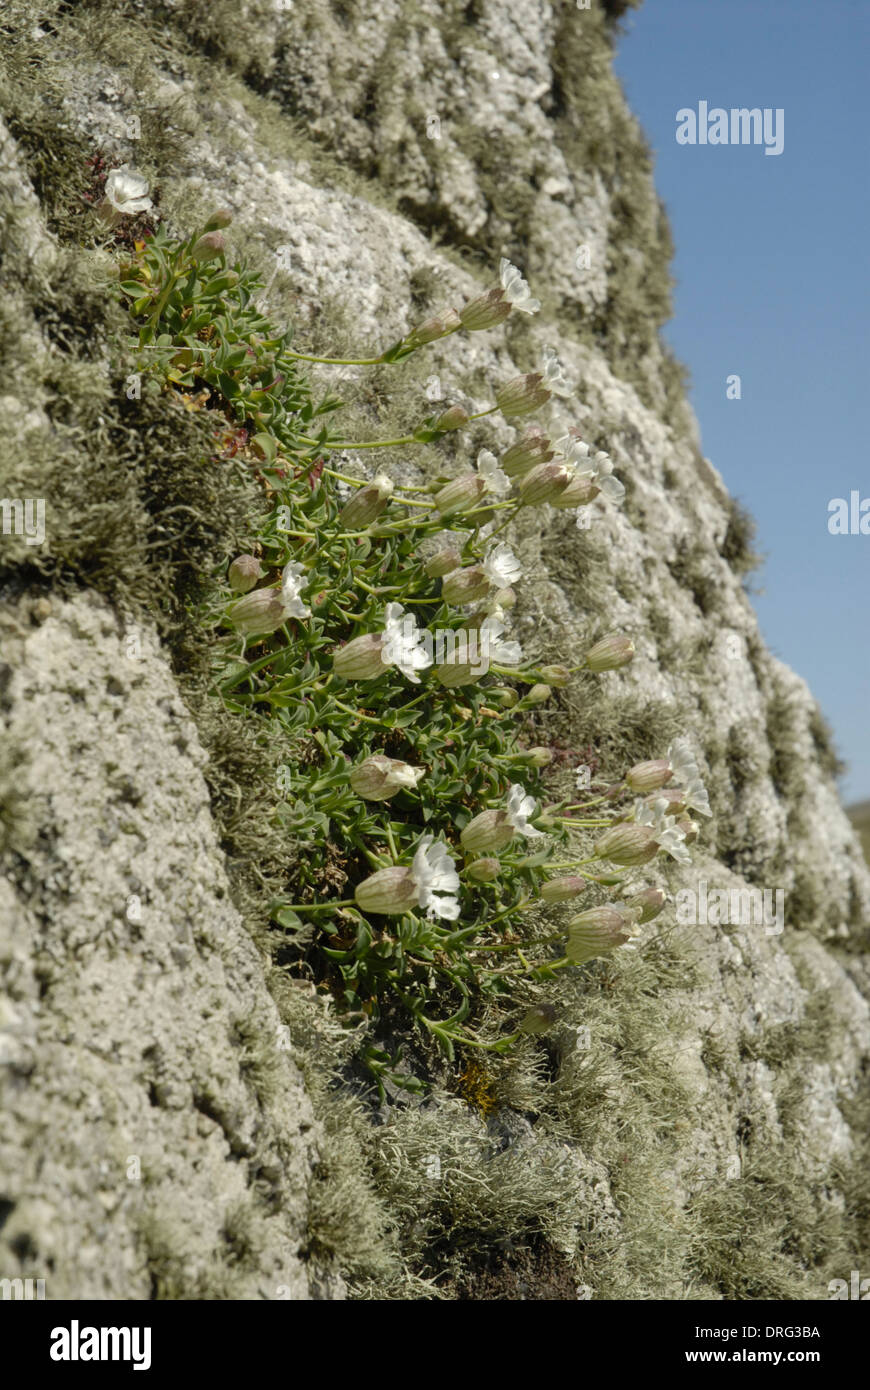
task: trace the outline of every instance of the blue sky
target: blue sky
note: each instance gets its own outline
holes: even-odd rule
[[[664,333],[691,374],[691,400],[700,422],[703,450],[756,519],[765,566],[754,578],[754,602],[766,641],[774,653],[807,679],[834,731],[838,750],[850,767],[841,785],[846,802],[870,798],[870,603],[870,535],[830,535],[828,502],[856,491],[870,499],[868,353],[870,181],[867,170],[870,129],[870,2],[863,0],[649,0],[627,18],[617,46],[616,71],[654,152],[656,186],[667,207],[676,246],[674,316]],[[679,145],[676,140],[678,110],[714,106],[784,109],[784,148],[780,155],[765,155],[763,145]],[[726,377],[741,377],[741,400],[726,399]]]

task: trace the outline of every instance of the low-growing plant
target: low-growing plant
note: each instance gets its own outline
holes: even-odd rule
[[[541,369],[498,386],[491,406],[470,416],[460,405],[417,422],[398,440],[348,441],[329,422],[341,401],[315,398],[303,364],[394,365],[457,331],[481,331],[539,307],[516,268],[502,260],[499,283],[460,308],[440,311],[375,358],[319,358],[295,350],[291,330],[278,330],[256,304],[262,281],[242,263],[229,268],[222,232],[230,216],[219,212],[187,240],[171,240],[162,228],[137,245],[121,267],[121,287],[137,325],[140,365],[189,398],[223,411],[234,446],[252,461],[269,504],[253,554],[234,557],[215,601],[215,695],[241,717],[277,720],[286,741],[274,818],[299,847],[293,895],[274,901],[272,917],[279,940],[335,998],[344,1019],[366,1032],[365,1060],[379,1081],[394,1074],[397,1057],[384,1040],[408,1019],[452,1058],[456,1045],[505,1052],[521,1033],[547,1032],[556,1011],[523,1004],[523,988],[620,946],[628,946],[664,904],[663,892],[625,881],[664,850],[684,863],[697,830],[689,811],[710,812],[688,741],[677,738],[665,757],[637,765],[616,785],[597,784],[578,768],[577,791],[547,804],[548,747],[529,747],[526,717],[575,674],[613,671],[631,662],[635,645],[623,632],[604,635],[573,665],[528,663],[508,627],[523,566],[502,537],[521,507],[581,510],[601,496],[618,505],[624,493],[606,453],[592,451],[575,430],[553,443],[539,426],[529,427],[499,459],[485,448],[462,475],[423,486],[385,476],[355,477],[330,465],[336,453],[429,444],[495,411],[514,424],[568,390],[556,355],[548,349]],[[479,1022],[494,996],[508,1004],[500,1032]]]

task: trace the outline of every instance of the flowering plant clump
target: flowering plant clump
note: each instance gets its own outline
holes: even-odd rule
[[[228,709],[278,725],[286,751],[274,817],[301,849],[292,892],[273,904],[273,921],[305,970],[333,995],[346,1020],[372,1030],[366,1058],[379,1080],[392,1062],[378,1044],[379,1025],[395,1030],[400,1015],[452,1056],[457,1044],[503,1051],[523,1032],[543,1032],[555,1011],[543,1004],[512,1032],[477,1032],[485,1001],[496,996],[525,1009],[518,987],[624,946],[661,910],[665,897],[650,887],[632,897],[626,873],[665,854],[682,861],[697,830],[686,812],[710,813],[689,741],[680,738],[661,759],[630,768],[621,784],[544,806],[550,749],[525,745],[525,716],[575,676],[618,670],[635,656],[629,635],[609,632],[572,665],[531,663],[508,632],[523,563],[500,534],[521,507],[623,497],[609,458],[571,435],[554,446],[539,426],[527,426],[501,458],[484,448],[459,476],[434,492],[402,485],[381,470],[368,480],[346,476],[331,466],[331,456],[354,445],[322,423],[341,403],[314,399],[300,362],[396,363],[457,331],[479,331],[540,307],[517,269],[503,259],[498,284],[465,306],[446,308],[375,358],[318,359],[297,351],[254,305],[260,282],[245,266],[229,267],[221,233],[230,216],[220,212],[186,241],[173,244],[162,231],[140,245],[121,271],[144,362],[172,387],[205,389],[229,421],[242,429],[270,506],[254,554],[228,558],[216,654],[215,691]],[[542,370],[499,386],[492,408],[513,420],[570,391],[555,353],[546,349]],[[450,411],[420,423],[392,446],[432,442],[470,417]],[[547,934],[531,924],[535,905],[552,918]]]

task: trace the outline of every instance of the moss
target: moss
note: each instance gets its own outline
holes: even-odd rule
[[[870,801],[865,801],[849,808],[848,813],[853,826],[858,834],[866,862],[870,863]]]
[[[797,713],[793,699],[775,691],[768,700],[766,710],[766,725],[767,741],[771,750],[770,775],[776,789],[781,797],[790,802],[798,801],[802,794],[805,777],[804,764],[794,738],[794,730]]]
[[[728,498],[728,522],[725,534],[719,549],[720,554],[738,575],[744,576],[757,569],[762,562],[762,558],[755,549],[756,529],[755,520],[743,504],[737,498]]]
[[[239,1053],[239,1066],[242,1077],[254,1089],[263,1110],[267,1112],[276,1099],[286,1073],[278,1052],[277,1043],[271,1021],[263,1016],[250,1016],[234,1021],[234,1043]]]
[[[140,1217],[138,1224],[138,1234],[149,1280],[151,1299],[163,1301],[182,1301],[200,1296],[191,1287],[185,1256],[178,1246],[177,1235],[172,1224],[154,1210],[149,1210]]]
[[[847,770],[846,765],[840,758],[835,747],[833,731],[818,705],[814,704],[810,713],[809,728],[818,761],[823,771],[833,778],[839,777]]]
[[[837,1271],[834,1277],[848,1277],[848,1272],[853,1268],[865,1269],[870,1263],[870,1086],[865,1067],[862,1084],[854,1095],[841,1097],[840,1108],[850,1128],[853,1144],[852,1151],[849,1157],[834,1164],[831,1181],[842,1194],[844,1203],[843,1224],[848,1237],[848,1258],[844,1260],[843,1272]]]
[[[701,542],[684,539],[678,543],[676,559],[667,563],[671,574],[680,587],[689,591],[703,616],[708,618],[721,610],[723,594],[721,581],[710,559],[709,553]]]
[[[576,1266],[540,1236],[531,1235],[524,1240],[500,1239],[484,1249],[480,1248],[478,1232],[472,1231],[452,1233],[451,1244],[450,1272],[444,1285],[444,1295],[458,1301],[575,1301],[578,1296],[578,1272]],[[440,1252],[436,1248],[431,1255],[433,1264],[438,1265]]]
[[[822,1298],[844,1248],[843,1220],[821,1185],[809,1183],[789,1145],[778,1145],[763,1158],[744,1160],[741,1177],[714,1184],[695,1198],[690,1209],[693,1230],[687,1260],[689,1273],[709,1292],[704,1296],[736,1301]]]
[[[725,761],[734,792],[739,795],[749,784],[758,780],[766,770],[766,760],[759,746],[758,730],[751,724],[733,724],[728,731],[725,755]]]
[[[815,986],[806,1001],[802,1016],[798,1022],[789,1021],[766,1026],[757,1033],[742,1035],[740,1042],[741,1057],[762,1061],[775,1072],[783,1072],[794,1062],[824,1061],[830,1056],[832,1036],[835,1036],[840,1022],[829,992]],[[796,1083],[799,1094],[803,1096],[802,1078],[797,1077]],[[781,1107],[784,1099],[780,1096]]]
[[[0,745],[0,855],[8,853],[24,855],[38,833],[38,822],[28,793],[24,774],[26,769],[25,758],[29,761],[31,755],[23,753],[20,748],[13,746],[7,735]],[[11,675],[11,668],[0,659],[0,715],[3,710],[3,693],[6,682]]]
[[[565,749],[564,762],[574,760],[574,765],[595,759],[597,777],[617,780],[636,762],[664,755],[663,751],[685,728],[685,713],[677,703],[610,691],[601,679],[576,679],[568,689],[559,691],[542,710],[531,717],[532,727],[540,738],[553,739]]]

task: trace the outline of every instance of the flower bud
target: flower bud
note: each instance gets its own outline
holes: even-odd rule
[[[393,483],[385,474],[378,474],[372,483],[359,488],[344,506],[340,514],[340,520],[344,529],[351,531],[365,529],[381,514],[393,492]]]
[[[521,752],[516,755],[520,761],[528,765],[536,767],[544,767],[549,765],[553,760],[553,756],[552,751],[544,747],[538,746]]]
[[[488,665],[481,653],[481,659],[473,664],[459,660],[455,653],[452,658],[434,668],[434,675],[441,685],[451,689],[477,683],[488,670]]]
[[[654,795],[646,798],[647,804],[652,805],[658,800],[666,800],[668,804],[667,814],[678,814],[686,809],[685,799],[688,794],[686,789],[680,788],[664,787]]]
[[[287,616],[281,597],[281,591],[276,588],[260,588],[248,593],[232,605],[228,613],[229,618],[235,628],[246,636],[268,634],[276,630],[286,622]]]
[[[526,693],[523,698],[527,704],[541,704],[547,701],[552,693],[550,685],[540,684],[534,684]]]
[[[436,420],[434,427],[438,432],[446,432],[460,428],[469,423],[469,417],[464,408],[458,405],[453,405]]]
[[[442,517],[453,513],[467,510],[475,505],[485,492],[485,481],[475,473],[469,473],[443,486],[434,496],[434,502]]]
[[[494,880],[500,872],[500,865],[498,859],[490,857],[477,859],[467,866],[465,871],[468,876],[479,882],[488,882]]]
[[[529,1035],[539,1035],[548,1032],[555,1024],[557,1013],[555,1006],[547,1002],[530,1008],[519,1025],[519,1031]]]
[[[568,685],[571,673],[564,665],[552,664],[540,668],[540,673],[549,684],[558,688],[563,688]]]
[[[672,771],[667,758],[642,762],[632,767],[626,775],[626,782],[632,790],[641,794],[652,792],[662,787],[671,779]]]
[[[495,702],[505,708],[513,708],[519,701],[520,697],[517,691],[511,687],[498,686],[488,690],[487,697],[491,702]]]
[[[569,509],[586,505],[596,497],[600,491],[592,479],[575,475],[557,497],[550,499],[550,505],[557,509]]]
[[[626,930],[628,923],[622,913],[615,907],[603,906],[590,909],[572,919],[568,927],[568,938],[565,955],[577,964],[614,949],[630,939],[630,932]]]
[[[357,905],[363,912],[384,915],[402,915],[412,910],[418,904],[418,886],[409,868],[393,867],[375,872],[356,887],[354,897]]]
[[[520,502],[524,505],[540,505],[546,502],[550,502],[566,488],[570,480],[570,472],[564,464],[550,462],[536,465],[519,483]]]
[[[464,327],[469,331],[479,331],[488,329],[502,323],[511,312],[511,302],[504,299],[504,290],[499,287],[494,287],[465,304],[459,311],[459,317]]]
[[[535,411],[550,398],[550,391],[541,385],[543,379],[540,372],[518,376],[499,388],[495,393],[498,406],[505,418],[515,417]]]
[[[214,230],[205,233],[198,238],[191,251],[192,258],[198,263],[203,263],[222,255],[225,253],[225,243],[220,231]]]
[[[588,881],[578,876],[561,876],[545,881],[540,890],[542,899],[548,903],[557,903],[571,900],[588,889]]]
[[[351,787],[358,796],[368,800],[388,800],[402,789],[414,789],[425,770],[382,755],[372,755],[352,769],[349,778]]]
[[[404,340],[405,346],[419,347],[444,337],[457,330],[461,325],[460,315],[452,308],[448,308],[431,317],[410,332]]]
[[[522,439],[508,449],[500,460],[500,468],[510,478],[522,477],[539,464],[549,462],[554,456],[554,451],[551,446],[551,442],[545,434],[537,430],[530,429],[523,435]]]
[[[224,208],[217,211],[212,215],[204,225],[203,232],[208,233],[226,227],[231,224],[233,217],[232,212]]]
[[[595,844],[595,855],[621,865],[638,865],[648,862],[655,857],[658,847],[653,828],[649,826],[630,824],[620,824],[607,829]]]
[[[640,912],[638,922],[642,924],[654,919],[663,909],[666,899],[665,893],[661,889],[648,888],[628,899],[627,906]]]
[[[515,833],[505,811],[493,809],[482,812],[473,818],[461,833],[460,838],[462,846],[467,852],[475,854],[490,851],[499,852],[511,842]]]
[[[633,642],[623,634],[614,633],[606,636],[599,641],[586,653],[585,664],[592,672],[602,672],[619,668],[630,663],[636,651]]]
[[[262,578],[265,573],[262,569],[257,558],[247,553],[236,558],[229,567],[228,576],[230,587],[236,592],[241,594],[246,593],[253,588],[258,579]]]
[[[373,679],[383,674],[389,668],[382,658],[383,634],[365,634],[351,640],[333,655],[333,669],[336,674],[346,680],[366,680]]]
[[[699,826],[690,818],[686,817],[677,821],[677,828],[684,832],[686,845],[691,844],[697,840],[699,832]]]
[[[489,593],[491,586],[482,566],[472,566],[462,569],[455,570],[442,579],[442,597],[446,602],[457,605],[461,605],[473,602]]]
[[[425,573],[432,578],[443,577],[460,567],[462,562],[459,550],[455,547],[448,547],[439,551],[428,560],[424,567]]]

